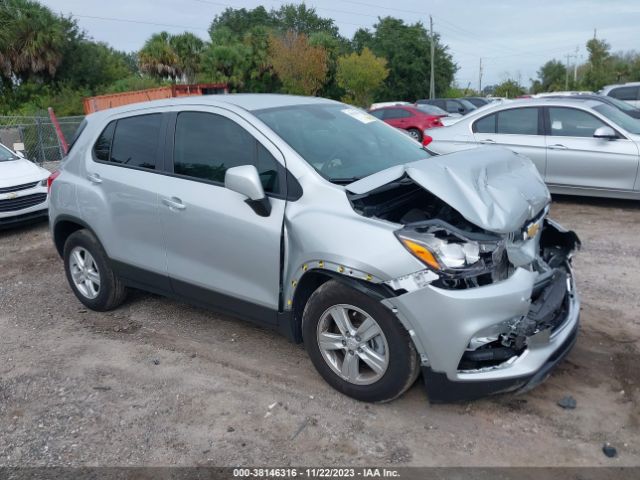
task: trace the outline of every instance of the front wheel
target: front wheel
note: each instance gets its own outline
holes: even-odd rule
[[[324,284],[313,293],[308,302],[303,315],[303,336],[306,349],[316,369],[327,382],[339,391],[358,400],[372,402],[390,401],[404,393],[415,381],[419,372],[418,356],[408,333],[391,312],[378,301],[359,291],[332,280]]]
[[[422,142],[423,136],[421,131],[417,129],[413,128],[409,129],[407,131],[411,137],[415,139],[417,141]]]

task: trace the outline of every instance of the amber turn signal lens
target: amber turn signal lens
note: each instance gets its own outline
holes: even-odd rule
[[[441,268],[438,262],[432,253],[425,247],[417,243],[407,239],[401,238],[402,243],[406,246],[407,249],[411,252],[418,258],[426,264],[436,270],[440,270]]]

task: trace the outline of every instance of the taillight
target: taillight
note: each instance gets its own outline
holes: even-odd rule
[[[433,138],[425,134],[424,133],[423,138],[422,145],[425,146],[429,145],[433,140]]]
[[[442,123],[439,119],[435,119],[432,123],[432,126],[436,127],[440,127],[444,125]]]
[[[60,171],[57,170],[53,172],[50,175],[47,179],[47,187],[48,193],[50,193],[52,184],[55,179],[60,175]]]

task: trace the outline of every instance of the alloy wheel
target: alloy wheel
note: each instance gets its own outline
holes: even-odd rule
[[[72,249],[69,256],[69,265],[72,279],[77,290],[85,297],[89,299],[94,299],[99,295],[101,280],[99,270],[93,256],[83,247],[77,246]]]
[[[368,385],[380,380],[386,371],[389,363],[389,351],[386,338],[378,323],[364,311],[354,306],[346,304],[339,304],[331,307],[325,311],[318,322],[317,335],[318,345],[323,358],[333,371],[347,382],[358,385]]]

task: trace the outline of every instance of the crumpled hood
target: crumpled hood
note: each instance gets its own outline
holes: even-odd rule
[[[546,206],[550,201],[549,191],[532,162],[526,157],[503,148],[495,147],[482,147],[434,157],[383,170],[348,185],[345,189],[354,194],[363,194],[399,179],[406,174],[411,179],[458,211],[466,220],[486,230],[499,233],[508,233],[518,230]]]
[[[30,161],[25,159],[16,159],[18,160],[0,161],[0,188],[38,181],[48,177],[49,172]]]

